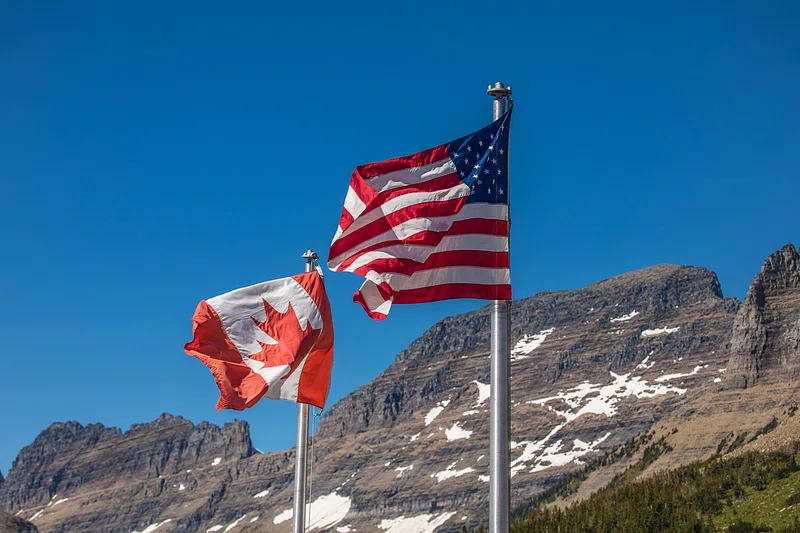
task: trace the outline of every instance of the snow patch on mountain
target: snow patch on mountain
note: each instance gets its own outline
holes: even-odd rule
[[[441,413],[450,402],[449,398],[441,402],[435,407],[428,412],[425,417],[425,426],[430,425]]]
[[[476,380],[472,382],[477,385],[478,389],[478,398],[477,402],[473,406],[473,408],[481,407],[485,402],[486,400],[490,398],[491,388],[491,384],[484,384]]]
[[[575,439],[571,450],[562,452],[562,441],[558,440],[550,446],[544,450],[542,455],[537,459],[537,463],[531,470],[531,472],[541,471],[556,466],[563,466],[572,462],[581,463],[579,458],[592,451],[612,434],[608,431],[605,435],[590,443],[586,443],[578,439]]]
[[[377,527],[387,533],[433,533],[438,527],[442,525],[453,516],[456,512],[449,512],[441,514],[425,514],[406,518],[404,515],[394,519],[383,519]]]
[[[644,338],[647,337],[673,333],[679,331],[680,327],[669,328],[663,327],[665,328],[647,329],[642,331],[640,336]]]
[[[461,439],[469,439],[473,432],[473,431],[464,429],[459,426],[459,422],[455,422],[451,428],[444,431],[448,441],[453,441]]]
[[[652,368],[652,367],[655,363],[655,361],[653,361],[648,364],[649,358],[650,360],[650,354],[643,359],[641,363],[636,366],[636,369],[647,369]]]
[[[527,358],[531,352],[542,345],[548,335],[554,332],[556,328],[548,328],[550,329],[541,330],[539,333],[532,335],[525,334],[515,345],[510,352],[512,362],[518,360]]]
[[[399,472],[396,477],[397,478],[401,478],[404,474],[405,472],[413,469],[413,463],[412,465],[405,467],[399,467],[395,468],[395,471]]]
[[[143,530],[142,532],[134,531],[131,533],[151,533],[155,531],[160,527],[165,524],[171,522],[171,519],[167,519],[159,523],[156,523],[152,524]]]
[[[525,403],[544,406],[565,420],[561,423],[556,425],[543,439],[536,441],[511,442],[512,449],[524,446],[522,454],[510,463],[512,476],[526,469],[529,462],[534,462],[531,472],[542,470],[570,457],[576,458],[586,454],[606,439],[608,435],[593,443],[584,445],[580,440],[577,449],[574,444],[572,450],[566,455],[561,450],[560,441],[545,448],[552,438],[568,424],[584,414],[595,414],[610,417],[617,414],[617,404],[620,400],[633,396],[640,399],[673,393],[683,395],[687,390],[671,386],[650,384],[640,376],[631,377],[631,373],[619,375],[609,371],[613,380],[609,385],[593,384],[587,381],[565,391],[560,391],[554,396],[529,401]]]
[[[708,364],[704,365],[699,365],[694,368],[691,372],[687,373],[681,373],[669,374],[658,377],[654,380],[657,382],[662,382],[680,378],[692,376],[698,373],[702,369],[708,366]]]
[[[452,463],[444,470],[430,475],[430,477],[435,477],[439,483],[445,480],[452,478],[459,477],[468,473],[474,471],[474,469],[470,467],[460,470],[455,470],[454,468],[458,461]]]
[[[224,531],[226,533],[230,531],[236,527],[247,515],[246,514],[241,517],[226,527]]]
[[[307,527],[308,531],[330,528],[343,520],[351,508],[352,503],[350,498],[338,494],[334,492],[320,497],[310,503],[306,503],[306,512],[310,518],[307,523]],[[277,525],[293,518],[293,509],[287,509],[275,517],[272,522]]]
[[[610,322],[620,322],[627,321],[631,319],[640,314],[640,313],[635,310],[634,309],[631,313],[614,318],[610,319]]]

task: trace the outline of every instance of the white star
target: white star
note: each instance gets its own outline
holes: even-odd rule
[[[474,167],[474,169],[478,169],[480,168],[480,164],[476,164]]]
[[[465,157],[464,159],[464,163],[467,164],[469,163],[469,159]]]
[[[483,146],[483,142],[480,140],[479,139],[478,144],[481,148]]]
[[[490,173],[489,169],[485,169],[484,172],[484,174],[488,174]]]
[[[501,148],[499,151],[500,155],[503,155],[504,154],[504,150]]]
[[[502,173],[501,169],[497,169],[497,174],[499,175],[503,174]]]
[[[487,191],[488,194],[491,194],[491,188],[488,188]]]
[[[471,146],[468,145],[467,149],[468,151],[469,152],[473,151],[472,150]]]
[[[477,182],[478,185],[482,184],[482,180],[478,179]]]
[[[473,175],[473,178],[477,179],[479,177],[479,173],[478,175],[477,173]]]
[[[490,139],[491,139],[493,140],[495,136],[493,135],[495,134],[490,134]]]
[[[499,192],[500,195],[503,195],[504,193],[503,189],[501,187],[498,192]]]
[[[490,151],[494,149],[494,147],[495,146],[491,145],[488,147],[488,151],[489,149]]]
[[[497,159],[496,158],[492,158],[491,161],[494,165],[495,164],[497,163]]]
[[[460,175],[462,178],[465,176],[465,172],[463,171],[462,172],[461,170]]]
[[[504,125],[501,125],[500,130],[503,131],[504,129]]]

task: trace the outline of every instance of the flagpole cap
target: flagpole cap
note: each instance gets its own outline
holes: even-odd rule
[[[499,99],[510,96],[512,93],[511,87],[505,87],[502,82],[496,82],[494,86],[488,86],[487,93],[489,95]]]
[[[319,259],[319,257],[317,253],[312,250],[309,249],[308,251],[304,253],[301,257],[308,260],[309,261],[315,261]]]

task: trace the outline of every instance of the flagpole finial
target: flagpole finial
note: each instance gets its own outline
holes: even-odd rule
[[[512,93],[511,87],[505,87],[502,82],[496,82],[493,87],[488,85],[487,94],[495,98],[499,99],[509,97]]]
[[[318,254],[310,249],[300,257],[306,259],[306,272],[311,272],[315,267],[319,258]]]

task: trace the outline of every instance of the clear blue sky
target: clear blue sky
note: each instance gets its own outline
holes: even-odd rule
[[[181,350],[191,336],[190,318],[198,301],[241,286],[302,271],[301,254],[309,247],[326,256],[353,166],[426,149],[476,130],[492,119],[486,85],[500,80],[512,86],[517,106],[512,127],[512,281],[517,299],[545,290],[576,288],[633,269],[666,262],[705,266],[719,273],[725,294],[742,298],[766,255],[789,241],[800,245],[800,3],[719,0],[707,2],[619,3],[510,1],[492,7],[486,2],[125,2],[3,2],[0,8],[0,319],[2,368],[0,394],[0,467],[5,474],[17,452],[53,421],[100,422],[125,428],[167,412],[219,424],[237,417],[250,421],[256,446],[269,451],[293,445],[296,405],[265,400],[245,413],[213,411],[218,393],[207,368]],[[477,308],[481,301],[458,301],[394,309],[386,322],[374,323],[349,299],[361,280],[353,275],[327,273],[338,338],[330,403],[377,376],[407,344],[444,316]]]

